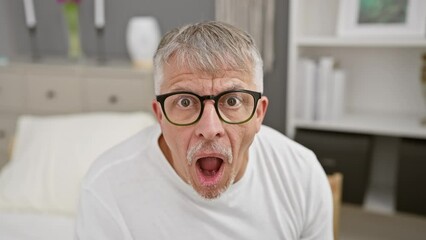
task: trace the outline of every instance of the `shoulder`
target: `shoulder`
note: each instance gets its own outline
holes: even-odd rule
[[[91,166],[84,179],[83,184],[86,187],[92,184],[101,178],[116,172],[119,171],[120,167],[123,167],[139,158],[142,155],[147,155],[143,153],[145,153],[149,150],[156,141],[155,141],[161,133],[160,127],[156,124],[139,131],[138,133],[117,145],[108,150],[97,158]]]
[[[287,158],[292,159],[304,159],[310,161],[316,160],[316,157],[312,151],[291,139],[286,136],[278,131],[263,124],[259,132],[256,136],[253,144],[255,148],[266,150],[269,152],[279,154],[275,157]]]
[[[320,231],[326,236],[330,236],[330,230],[332,215],[331,192],[326,175],[316,156],[312,151],[290,139],[279,132],[267,126],[263,126],[253,141],[253,146],[259,175],[266,179],[273,179],[265,183],[271,183],[273,191],[279,196],[283,205],[288,206],[289,211],[294,211],[294,216],[298,216],[302,223],[301,229],[302,235],[310,236]]]
[[[257,162],[263,166],[262,169],[265,169],[265,175],[267,176],[272,174],[276,179],[280,179],[280,183],[292,183],[291,185],[295,187],[299,186],[304,189],[309,185],[309,181],[311,181],[313,176],[317,177],[318,175],[326,177],[324,171],[315,155],[311,150],[292,140],[276,130],[266,126],[263,126],[253,141],[252,151],[256,156]]]

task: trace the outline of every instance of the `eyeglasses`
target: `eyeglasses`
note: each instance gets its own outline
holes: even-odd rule
[[[215,109],[220,119],[229,124],[241,124],[247,122],[253,117],[258,101],[262,96],[262,93],[248,90],[232,90],[219,93],[217,96],[211,95],[200,96],[194,93],[185,91],[169,93],[156,96],[156,100],[160,103],[163,111],[167,120],[174,125],[183,126],[194,124],[201,118],[204,108],[204,100],[213,100]]]

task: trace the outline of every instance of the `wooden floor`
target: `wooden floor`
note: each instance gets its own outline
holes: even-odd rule
[[[365,210],[361,207],[347,204],[343,204],[341,209],[340,236],[340,240],[426,240],[426,217],[414,215],[398,213],[396,214],[389,214],[377,213]]]

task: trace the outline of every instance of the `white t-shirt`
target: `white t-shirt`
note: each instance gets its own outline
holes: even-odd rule
[[[242,178],[231,186],[219,199],[205,200],[177,175],[159,148],[158,141],[161,131],[159,125],[154,125],[109,151],[99,158],[91,168],[83,183],[78,216],[76,223],[76,239],[83,240],[93,239],[100,240],[119,240],[204,239],[254,240],[265,239],[271,240],[278,239],[318,239],[325,240],[332,239],[332,202],[331,191],[325,174],[313,153],[269,127],[263,126],[256,136],[250,149],[248,166]]]

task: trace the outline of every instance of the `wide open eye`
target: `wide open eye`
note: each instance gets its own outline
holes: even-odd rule
[[[239,94],[227,94],[222,97],[221,101],[220,101],[222,106],[228,108],[235,108],[239,107],[242,103],[243,99],[242,101],[241,97],[237,95]]]
[[[187,98],[183,98],[185,99],[180,99],[178,104],[182,107],[187,107],[191,105],[191,100]]]
[[[238,104],[239,100],[234,97],[231,97],[227,99],[227,105],[232,106],[234,106]]]
[[[181,108],[189,108],[194,107],[194,106],[198,101],[194,96],[188,95],[180,95],[175,101],[176,105]]]

